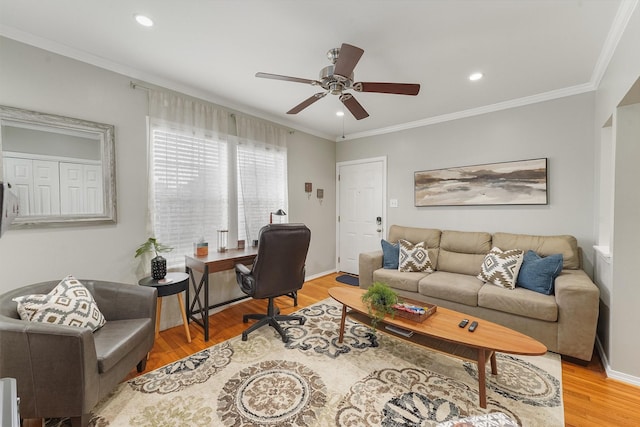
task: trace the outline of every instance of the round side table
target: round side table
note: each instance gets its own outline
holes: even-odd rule
[[[139,280],[139,285],[155,287],[157,290],[157,294],[156,331],[156,339],[159,335],[159,330],[162,306],[162,297],[176,295],[178,302],[184,326],[186,336],[189,343],[191,342],[191,338],[184,305],[180,293],[186,290],[189,283],[189,274],[178,272],[168,272],[164,279],[156,280],[151,277],[147,277]]]

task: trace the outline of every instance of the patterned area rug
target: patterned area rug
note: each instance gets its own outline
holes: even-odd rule
[[[252,333],[246,343],[237,337],[124,383],[94,409],[91,425],[96,427],[113,426],[372,426],[434,426],[441,422],[492,412],[503,412],[524,426],[563,426],[563,418],[560,357],[553,354],[537,357],[514,356],[498,354],[498,376],[487,373],[487,410],[478,406],[477,368],[475,364],[433,352],[380,333],[376,337],[363,325],[348,320],[343,344],[337,342],[341,306],[330,298],[299,311],[307,318],[305,325],[287,325],[290,342],[285,345],[271,327],[264,327]],[[49,420],[47,426],[65,426],[63,420]]]

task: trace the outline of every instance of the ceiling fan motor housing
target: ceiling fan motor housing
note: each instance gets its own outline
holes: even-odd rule
[[[334,74],[334,65],[329,66],[325,67],[320,71],[319,78],[322,87],[326,90],[330,91],[330,93],[334,95],[338,95],[342,93],[342,91],[350,88],[353,82],[354,76],[352,72],[348,79],[343,76],[337,75]]]

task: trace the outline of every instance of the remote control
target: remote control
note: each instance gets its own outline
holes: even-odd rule
[[[469,327],[469,332],[474,332],[476,329],[478,325],[478,323],[477,321],[473,321]]]
[[[461,328],[464,328],[469,322],[469,320],[467,319],[463,319],[459,324],[458,326]]]

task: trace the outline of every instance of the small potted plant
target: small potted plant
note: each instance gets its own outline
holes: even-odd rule
[[[140,245],[136,251],[135,256],[136,258],[148,252],[152,252],[156,255],[151,261],[151,270],[153,279],[157,280],[162,279],[166,276],[166,259],[159,254],[162,253],[171,251],[173,248],[160,243],[159,243],[155,237],[150,237],[147,241]]]
[[[374,332],[378,322],[384,318],[388,314],[392,316],[396,313],[392,306],[398,302],[398,295],[387,284],[379,282],[374,282],[363,295],[362,298],[363,303],[367,306],[369,315],[371,319],[371,326]]]

